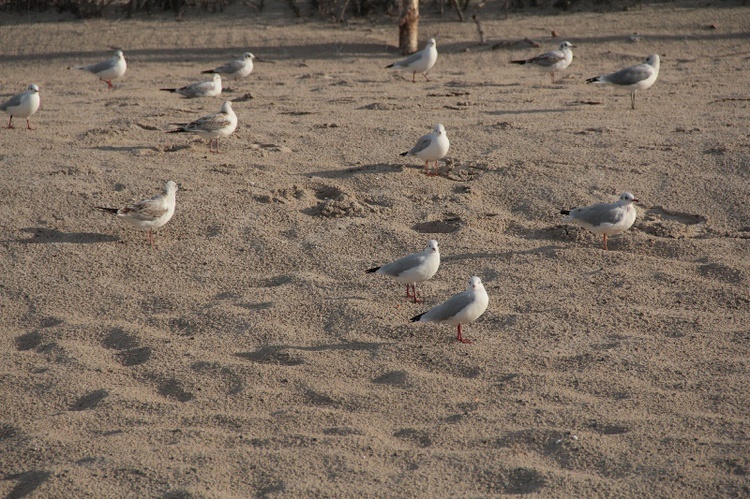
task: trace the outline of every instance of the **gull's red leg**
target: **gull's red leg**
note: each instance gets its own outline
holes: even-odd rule
[[[458,324],[457,331],[457,335],[456,340],[462,343],[467,344],[472,343],[472,341],[468,339],[462,337],[461,324]]]

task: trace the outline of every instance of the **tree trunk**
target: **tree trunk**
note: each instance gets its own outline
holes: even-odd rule
[[[419,7],[418,0],[400,0],[401,5],[399,23],[399,47],[403,54],[410,54],[416,52],[418,48],[418,35]]]

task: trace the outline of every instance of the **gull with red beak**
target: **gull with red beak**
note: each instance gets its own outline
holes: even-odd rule
[[[91,73],[107,84],[110,90],[114,88],[112,82],[112,81],[123,77],[127,69],[127,64],[123,53],[121,50],[117,50],[112,58],[95,64],[84,66],[77,66],[72,68],[90,72]]]
[[[0,110],[8,114],[10,118],[7,128],[13,128],[12,121],[13,117],[26,118],[27,129],[33,130],[30,126],[29,118],[39,109],[40,105],[39,87],[35,84],[29,84],[26,91],[19,94],[15,95],[5,102],[0,105]]]
[[[620,195],[619,201],[612,203],[600,203],[589,206],[576,208],[572,210],[561,210],[561,214],[568,215],[564,220],[580,225],[598,235],[603,235],[603,248],[607,251],[607,236],[620,234],[628,230],[634,223],[636,219],[636,210],[632,203],[640,202],[631,193],[625,192]]]
[[[411,322],[433,322],[444,323],[457,326],[457,335],[456,340],[462,343],[471,343],[471,340],[462,337],[462,324],[470,323],[480,317],[486,310],[489,302],[489,298],[480,278],[472,275],[466,290],[454,296],[424,313],[411,318]]]
[[[398,282],[406,285],[406,298],[413,298],[414,303],[420,303],[424,301],[417,298],[416,283],[420,283],[428,280],[434,276],[438,269],[440,264],[440,254],[437,240],[430,240],[425,248],[422,252],[411,254],[383,266],[372,268],[366,271],[368,273],[374,273],[383,274],[392,277]],[[412,292],[410,294],[410,285]]]
[[[445,128],[442,124],[437,124],[434,128],[432,133],[422,136],[411,150],[400,154],[400,156],[415,156],[425,161],[425,174],[429,176],[432,175],[438,175],[438,161],[446,155],[450,147],[450,143]],[[430,160],[435,162],[435,169],[433,173],[430,172],[429,165]]]

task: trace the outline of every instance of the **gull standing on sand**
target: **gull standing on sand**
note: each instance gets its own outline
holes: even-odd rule
[[[427,43],[426,47],[422,50],[417,52],[402,60],[389,64],[386,68],[404,69],[413,71],[413,76],[412,83],[416,82],[415,78],[417,72],[421,72],[427,81],[430,81],[427,74],[436,62],[438,54],[436,47],[436,42],[435,38],[430,38]]]
[[[180,88],[162,88],[161,90],[179,94],[187,98],[206,97],[214,97],[220,95],[222,91],[222,82],[220,74],[214,74],[212,80],[198,82],[184,86]]]
[[[635,109],[635,103],[636,91],[650,88],[656,81],[659,73],[660,65],[660,58],[658,54],[650,54],[644,63],[629,67],[616,72],[587,79],[585,82],[604,85],[610,85],[626,89],[630,91],[631,101],[631,109]]]
[[[153,239],[153,230],[157,229],[169,222],[175,212],[177,186],[176,183],[170,180],[165,185],[162,193],[153,197],[120,209],[100,207],[95,207],[106,212],[112,213],[130,223],[140,230],[149,230],[149,241],[152,247],[154,246]]]
[[[418,300],[416,288],[416,283],[420,283],[428,280],[434,276],[438,269],[440,264],[440,255],[437,240],[430,240],[425,248],[422,252],[411,254],[383,266],[372,268],[366,271],[368,273],[374,273],[383,274],[394,278],[398,283],[406,284],[406,298],[413,298],[414,303],[421,303],[425,300]],[[410,295],[410,285],[413,292]]]
[[[457,326],[457,335],[456,340],[463,343],[471,343],[471,340],[463,338],[461,325],[469,323],[480,317],[486,310],[489,302],[489,298],[479,276],[472,276],[469,281],[467,289],[424,313],[411,318],[411,322],[432,322],[445,323]]]
[[[448,152],[450,145],[445,128],[442,124],[437,124],[434,128],[432,133],[422,136],[411,150],[400,154],[400,156],[415,156],[425,161],[425,174],[429,176],[432,175],[438,175],[438,160],[442,159]],[[435,170],[433,174],[430,173],[429,164],[430,160],[435,162]]]
[[[210,70],[202,71],[202,74],[219,74],[228,79],[237,80],[249,76],[253,70],[253,60],[255,57],[251,52],[245,52],[241,59],[233,60],[226,64]]]
[[[576,208],[572,210],[561,210],[561,214],[568,215],[564,220],[580,225],[598,235],[603,235],[603,248],[607,251],[607,235],[618,235],[628,230],[634,223],[636,219],[636,210],[632,203],[640,202],[631,193],[625,192],[620,195],[619,201],[612,203],[600,203],[585,207]]]
[[[567,68],[571,63],[573,59],[573,51],[570,49],[576,47],[569,42],[565,41],[560,44],[559,50],[550,51],[529,59],[521,60],[512,60],[511,62],[515,64],[526,65],[531,65],[545,72],[549,72],[551,76],[551,83],[555,84],[555,72],[561,71]]]
[[[108,89],[113,89],[112,81],[121,78],[126,73],[127,65],[123,52],[121,50],[117,50],[113,58],[103,61],[99,63],[85,66],[76,66],[72,68],[89,72],[108,84]]]
[[[225,101],[219,113],[208,115],[186,124],[182,123],[171,123],[169,124],[181,127],[166,133],[193,133],[206,140],[209,140],[209,152],[215,153],[219,153],[219,139],[227,137],[233,133],[237,126],[237,117],[232,108],[231,101]],[[214,142],[216,146],[215,151],[213,147]]]
[[[40,102],[39,87],[35,84],[29,84],[26,91],[19,94],[15,95],[5,102],[0,105],[0,110],[11,116],[7,128],[13,128],[12,123],[13,117],[26,118],[27,129],[31,130],[29,119],[40,107]]]

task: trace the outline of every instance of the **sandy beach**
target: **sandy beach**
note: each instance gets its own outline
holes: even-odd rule
[[[170,16],[79,21],[52,13],[2,16],[0,20],[0,102],[36,83],[43,102],[28,131],[22,118],[0,131],[0,497],[24,497],[483,497],[522,494],[538,497],[750,497],[750,129],[750,9],[730,2],[648,4],[626,11],[504,13],[492,5],[478,12],[488,43],[479,45],[476,26],[423,7],[419,45],[436,36],[439,57],[428,82],[384,67],[398,59],[396,20],[383,15],[342,23],[296,19],[280,4],[260,14],[239,5],[213,15],[190,10],[180,23]],[[603,248],[600,236],[563,221],[559,210],[615,200],[626,190],[638,197],[636,225]],[[456,343],[454,326],[408,321],[466,287],[470,276],[480,276],[491,299],[486,313],[463,329],[472,344]],[[430,238],[439,241],[442,260],[436,276],[418,287],[426,303],[412,304],[396,281],[364,271],[424,248]],[[168,179],[178,184],[175,215],[149,245],[147,234],[94,207],[122,207],[158,193]],[[200,74],[248,51],[258,57],[253,73],[216,97],[189,99],[158,90],[210,79]],[[172,124],[218,112],[226,99],[231,100],[240,124],[215,155],[197,136],[165,134]],[[653,52],[662,57],[655,86],[638,93],[635,111],[625,90],[587,85],[585,79],[642,62]],[[440,122],[452,142],[438,177],[427,177],[420,159],[399,156]],[[563,40],[575,44],[573,64],[555,78],[509,61],[556,49]],[[67,68],[110,58],[116,49],[124,50],[129,70],[112,91],[90,74]]]

